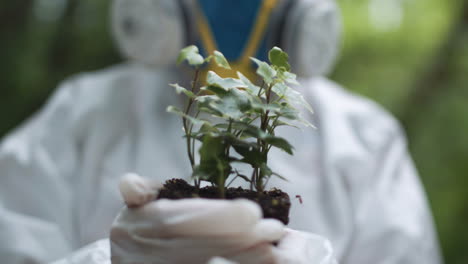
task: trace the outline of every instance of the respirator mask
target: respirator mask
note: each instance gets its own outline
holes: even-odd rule
[[[338,52],[341,29],[338,9],[334,0],[114,0],[112,11],[113,32],[122,53],[128,58],[157,67],[166,67],[173,64],[181,48],[193,44],[199,46],[202,53],[210,54],[215,50],[221,51],[237,71],[250,70],[254,67],[248,58],[255,57],[263,60],[267,59],[267,51],[274,46],[278,46],[288,53],[292,71],[300,77],[309,77],[327,74],[332,67]]]

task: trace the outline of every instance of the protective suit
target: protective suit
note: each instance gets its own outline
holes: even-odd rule
[[[3,263],[44,263],[64,258],[60,263],[110,263],[109,234],[112,223],[119,213],[118,223],[126,222],[124,204],[117,187],[120,176],[129,171],[160,181],[175,177],[190,179],[190,169],[186,156],[179,118],[166,112],[167,105],[181,105],[181,98],[167,84],[180,81],[184,73],[173,67],[173,59],[186,42],[196,41],[210,51],[210,40],[191,39],[200,31],[189,28],[210,24],[210,17],[193,24],[192,1],[134,0],[119,0],[114,5],[114,32],[122,52],[130,58],[128,62],[97,72],[80,74],[63,82],[44,108],[3,140],[0,150],[0,257]],[[287,182],[272,178],[268,186],[277,186],[292,196],[300,195],[303,201],[293,200],[289,229],[316,234],[308,238],[330,261],[319,262],[325,258],[316,258],[317,263],[334,263],[330,258],[331,247],[338,263],[441,263],[429,208],[415,168],[409,155],[403,131],[393,118],[374,103],[347,92],[341,87],[323,77],[333,64],[338,49],[339,23],[336,7],[330,0],[279,1],[280,7],[270,9],[271,19],[263,31],[259,22],[259,31],[290,53],[293,70],[299,73],[300,90],[314,108],[316,114],[307,117],[318,130],[283,128],[278,133],[289,140],[295,148],[295,156],[272,151],[269,163],[272,168],[288,178]],[[223,47],[221,39],[216,39],[222,52],[230,50]],[[249,54],[255,56],[260,47]],[[199,1],[203,10],[205,1]],[[269,46],[268,42],[256,46]]]

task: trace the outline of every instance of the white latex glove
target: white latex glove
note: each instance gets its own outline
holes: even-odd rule
[[[142,178],[134,174],[127,174],[121,181],[120,187],[126,203],[133,207],[123,209],[116,219],[111,231],[111,239],[98,241],[79,250],[66,258],[53,263],[62,264],[109,264],[111,255],[113,264],[128,263],[199,263],[220,264],[263,264],[274,264],[278,263],[293,264],[334,264],[331,247],[327,240],[318,236],[285,228],[279,221],[259,219],[261,215],[259,206],[247,200],[226,201],[222,200],[189,199],[176,201],[162,200],[153,202],[158,184]],[[272,241],[279,241],[277,246],[273,246]]]
[[[148,201],[148,192],[149,188],[145,188],[145,181],[135,175],[127,176],[122,181],[120,187],[125,200],[133,208],[124,208],[114,221],[110,236],[112,263],[117,264],[126,263],[206,263],[211,257],[218,256],[227,257],[263,245],[270,245],[272,241],[277,241],[285,235],[285,229],[282,223],[276,220],[268,219],[261,219],[261,211],[258,205],[250,201],[241,199],[232,201],[222,200],[194,199]]]
[[[291,229],[286,229],[286,234],[280,241],[277,247],[273,247],[273,253],[276,259],[276,263],[295,264],[336,264],[336,262],[331,244],[328,240],[320,236],[311,233],[299,231]]]
[[[286,235],[280,240],[277,246],[268,243],[264,243],[230,256],[225,256],[228,258],[213,257],[209,262],[209,264],[253,264],[259,263],[278,264],[336,264],[331,245],[329,241],[322,237],[310,233],[298,231],[290,229],[286,229],[287,231]]]
[[[163,186],[160,182],[156,180],[148,179],[142,177],[134,173],[126,173],[121,179],[119,184],[119,188],[122,196],[124,200],[128,207],[137,207],[145,204],[155,199],[158,193],[158,190]]]
[[[261,245],[253,248],[233,255],[230,260],[220,257],[213,257],[207,264],[229,264],[268,263],[295,264],[335,264],[330,245],[326,239],[309,233],[301,232],[288,229],[287,234],[279,243],[278,247]],[[94,243],[82,249],[77,251],[72,255],[60,261],[55,262],[52,264],[110,264],[109,241],[106,239]],[[147,263],[155,263],[153,262],[144,262]]]

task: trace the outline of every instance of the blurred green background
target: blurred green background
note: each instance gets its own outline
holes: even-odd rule
[[[377,101],[394,114],[403,123],[409,138],[410,148],[429,196],[446,262],[458,264],[468,263],[468,125],[468,0],[338,0],[342,7],[344,30],[342,55],[331,78],[352,90]],[[0,136],[2,137],[37,110],[45,101],[60,81],[78,72],[96,70],[121,61],[112,41],[108,28],[109,16],[108,12],[109,0],[17,0],[0,2],[0,82],[2,93],[0,97]]]

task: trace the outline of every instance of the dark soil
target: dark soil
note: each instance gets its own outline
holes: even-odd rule
[[[259,204],[263,212],[263,218],[274,218],[286,224],[289,222],[289,212],[291,204],[290,199],[288,194],[278,189],[271,189],[271,190],[258,193],[256,191],[248,190],[239,187],[237,188],[227,188],[225,191],[225,196],[229,201],[230,199],[243,198],[251,200]],[[196,198],[196,197],[212,199],[219,199],[220,196],[217,188],[212,186],[203,187],[197,193],[197,189],[193,186],[189,184],[184,180],[180,179],[172,179],[165,182],[164,186],[160,191],[157,199],[165,198],[168,199]]]

